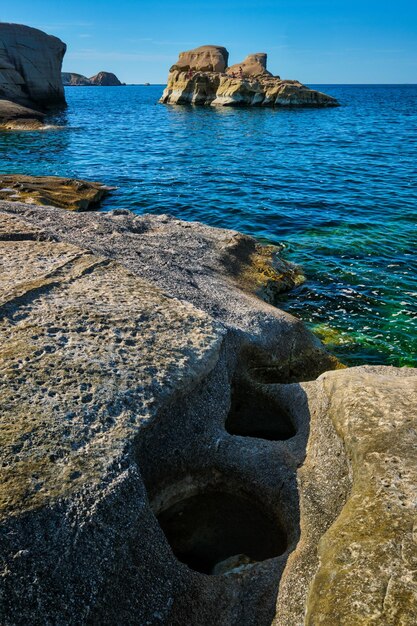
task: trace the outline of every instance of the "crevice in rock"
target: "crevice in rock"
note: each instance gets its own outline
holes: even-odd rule
[[[241,571],[254,563],[279,556],[287,550],[287,534],[284,528],[253,499],[239,494],[221,490],[214,485],[194,495],[182,498],[157,514],[158,521],[176,557],[195,571],[207,574],[221,574]]]
[[[231,408],[225,423],[225,428],[229,434],[270,440],[272,441],[287,440],[296,435],[296,428],[287,409],[277,397],[273,396],[262,386],[247,380],[235,385],[232,391]]]

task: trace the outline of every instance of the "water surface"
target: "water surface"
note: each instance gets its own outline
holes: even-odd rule
[[[416,366],[417,230],[417,86],[336,86],[318,87],[339,99],[342,106],[336,109],[288,110],[174,107],[156,104],[163,86],[132,86],[116,88],[66,88],[68,110],[57,119],[67,127],[58,131],[0,134],[1,172],[41,175],[59,175],[92,179],[119,186],[117,191],[103,204],[104,211],[121,206],[140,213],[169,213],[183,219],[204,221],[210,225],[238,229],[264,241],[282,245],[284,257],[303,266],[307,282],[280,299],[278,305],[302,318],[344,362],[351,364],[374,363]]]

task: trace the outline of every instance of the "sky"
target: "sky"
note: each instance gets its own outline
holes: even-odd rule
[[[239,0],[207,1],[131,0],[70,0],[20,0],[4,3],[0,10],[0,21],[24,24],[38,28],[63,40],[68,46],[62,70],[90,76],[102,70],[114,72],[123,83],[165,83],[169,67],[177,60],[178,52],[209,44],[225,46],[230,51],[229,64],[241,62],[248,53],[268,52],[268,70],[285,78],[297,79],[308,84],[361,83],[417,83],[417,0]]]

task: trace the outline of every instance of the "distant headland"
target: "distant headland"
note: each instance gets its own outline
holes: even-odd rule
[[[114,73],[102,71],[89,78],[77,73],[62,72],[62,81],[64,86],[124,86],[125,84],[120,81]]]
[[[331,107],[338,106],[337,99],[309,88],[295,80],[284,80],[277,76],[273,76],[267,69],[267,53],[250,54],[244,61],[228,67],[229,54],[226,48],[219,46],[206,45],[180,54],[177,63],[170,68],[167,85],[159,102],[166,104],[187,104],[221,106],[296,107]]]

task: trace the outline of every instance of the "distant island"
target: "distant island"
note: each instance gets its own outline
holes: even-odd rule
[[[186,104],[220,106],[294,107],[333,107],[339,105],[335,98],[309,88],[295,80],[284,80],[277,76],[273,76],[267,69],[267,53],[250,54],[244,61],[228,67],[229,53],[226,48],[219,46],[205,45],[192,50],[180,53],[178,61],[170,68],[167,85],[160,100],[163,104]]]
[[[120,81],[114,73],[102,71],[89,78],[77,73],[65,72],[62,73],[62,81],[64,86],[124,86],[125,84]]]

